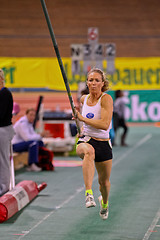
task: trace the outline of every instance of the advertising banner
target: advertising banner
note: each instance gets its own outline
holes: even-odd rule
[[[124,98],[126,105],[125,117],[128,122],[160,122],[160,90],[135,90],[131,91],[124,91]],[[109,93],[112,97],[114,101],[114,91],[109,91]]]
[[[66,90],[65,89],[65,85],[64,85],[59,66],[56,58],[0,58],[0,66],[4,71],[6,83],[6,86],[10,88],[37,88],[52,89],[62,91]]]
[[[6,86],[10,88],[37,88],[52,89],[58,91],[65,91],[65,87],[59,66],[56,58],[12,58],[0,57],[0,68],[3,68],[5,75],[6,82]],[[160,89],[160,57],[153,58],[115,58],[115,73],[112,75],[108,75],[109,80],[111,84],[111,89],[114,90],[120,89],[127,90],[139,90]],[[80,73],[72,76],[72,62],[71,58],[63,58],[62,60],[67,77],[72,91],[77,91],[78,87],[78,83],[86,80],[86,76],[84,75],[83,70],[81,66],[83,66],[83,61],[80,62]],[[106,71],[107,67],[107,61],[103,61],[103,70]]]
[[[115,74],[111,76],[112,88],[115,90],[120,88],[128,90],[132,90],[137,89],[137,90],[152,89],[160,89],[160,58],[116,58],[115,63],[116,69]]]
[[[109,92],[114,100],[114,91],[120,89],[125,92],[126,112],[126,120],[132,122],[160,122],[160,58],[116,58],[116,72],[112,75],[108,76],[111,84],[111,88]],[[6,83],[6,86],[12,89],[33,89],[38,88],[45,90],[66,91],[60,69],[56,58],[12,58],[0,57],[0,66],[4,71]],[[79,83],[86,81],[86,76],[82,73],[72,76],[71,65],[71,58],[64,58],[63,63],[70,87],[72,91],[77,91]],[[107,62],[103,62],[103,70],[107,70]]]

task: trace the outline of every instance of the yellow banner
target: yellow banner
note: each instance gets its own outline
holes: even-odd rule
[[[58,62],[56,58],[14,58],[0,57],[0,66],[4,71],[5,74],[6,86],[10,88],[40,88],[51,89],[59,91],[64,91],[66,90]],[[108,76],[111,83],[111,89],[114,90],[118,89],[129,90],[159,89],[160,89],[160,58],[157,57],[153,58],[115,58],[115,72],[112,76]],[[86,77],[82,74],[74,76],[72,76],[71,69],[71,58],[63,58],[62,60],[69,84],[72,91],[77,90],[79,81],[85,81]],[[106,61],[103,61],[103,70],[106,71],[107,65]],[[81,62],[81,69],[83,69],[83,62]]]
[[[115,62],[115,66],[116,70],[113,76],[110,77],[112,84],[112,89],[115,90],[119,89],[130,90],[137,90],[156,89],[160,89],[160,58],[156,57],[154,58],[116,58]]]
[[[3,68],[5,76],[6,84],[7,87],[12,88],[42,88],[60,90],[65,90],[65,86],[63,81],[58,63],[56,58],[0,58],[0,68]]]

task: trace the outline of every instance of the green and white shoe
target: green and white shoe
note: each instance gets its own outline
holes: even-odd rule
[[[102,219],[105,220],[108,218],[109,212],[109,205],[107,208],[103,208],[102,205],[102,196],[98,197],[98,198],[100,205],[100,210],[99,214]]]
[[[85,202],[86,206],[86,208],[95,207],[96,205],[96,203],[95,203],[93,195],[87,193]]]

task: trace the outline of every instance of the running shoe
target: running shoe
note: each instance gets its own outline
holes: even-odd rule
[[[108,218],[109,211],[109,207],[105,208],[102,207],[102,196],[98,197],[98,198],[100,205],[100,210],[99,214],[102,219],[105,220]]]
[[[86,200],[85,199],[86,208],[95,207],[96,205],[96,203],[95,203],[93,195],[87,193]]]
[[[39,172],[43,170],[34,163],[33,163],[26,169],[28,171]]]

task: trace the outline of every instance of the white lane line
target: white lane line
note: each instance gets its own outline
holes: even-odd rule
[[[78,194],[84,190],[85,188],[85,186],[83,186],[76,190],[75,194],[72,195],[60,204],[61,205],[56,206],[54,210],[52,211],[47,215],[43,218],[35,225],[29,230],[23,233],[25,234],[21,236],[18,238],[18,240],[23,238],[24,237],[28,234],[34,229],[42,223],[53,214],[56,210],[61,208],[66,204],[76,197],[77,195]],[[129,154],[137,148],[143,144],[153,136],[150,134],[148,134],[143,138],[135,145],[119,158],[115,159],[113,164],[112,165],[113,168],[115,166],[121,161]],[[97,180],[98,176],[96,176],[93,181]]]
[[[71,200],[75,198],[77,194],[78,194],[84,190],[84,187],[80,187],[82,188],[77,189],[75,193],[75,194],[72,195],[67,199],[59,205],[55,207],[56,208],[43,218],[29,230],[25,232],[22,232],[25,234],[21,236],[17,239],[21,239],[28,234],[34,229],[42,223],[48,218],[55,212],[56,212],[56,210],[61,208]]]
[[[148,229],[144,236],[142,240],[148,240],[150,236],[154,230],[155,227],[160,225],[157,225],[158,220],[159,222],[160,216],[160,207],[159,209],[156,214],[156,215]]]
[[[122,156],[117,159],[116,160],[115,162],[113,159],[113,163],[112,166],[115,166],[123,159],[137,148],[144,144],[145,142],[149,140],[152,136],[151,134],[147,134],[146,136],[139,141],[136,143],[138,144],[136,144],[122,155]]]

